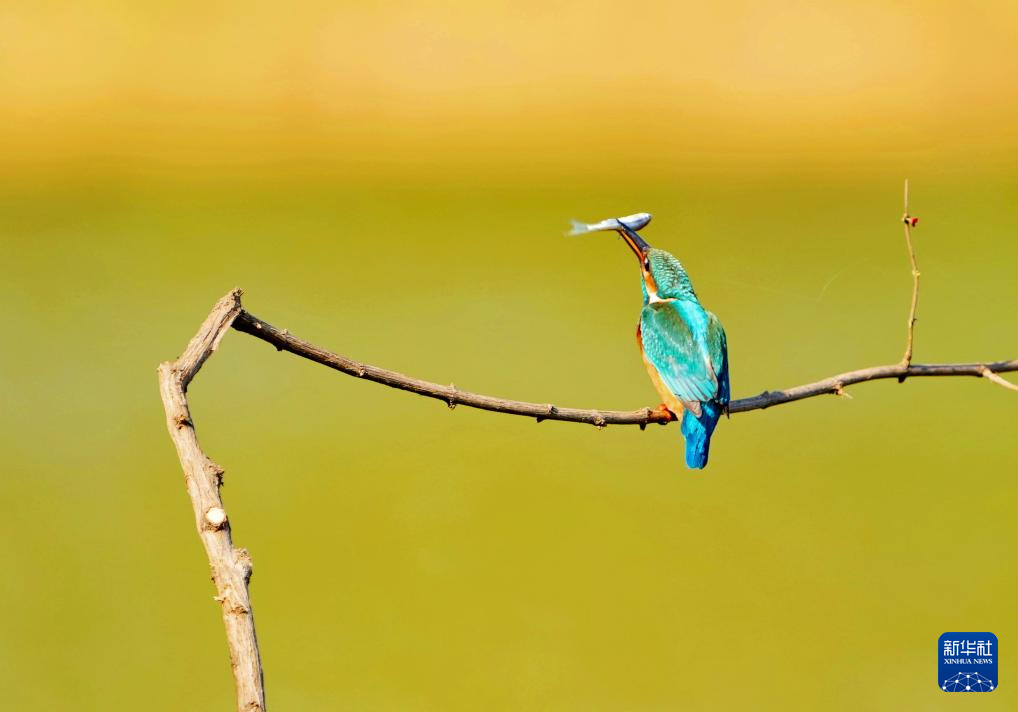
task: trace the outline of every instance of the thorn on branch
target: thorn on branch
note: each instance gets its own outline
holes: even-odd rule
[[[278,352],[284,351],[284,347],[279,344],[274,344]],[[283,328],[280,333],[284,336],[290,335],[288,329]],[[259,324],[256,328],[261,328]]]
[[[555,405],[548,403],[545,407],[546,413],[543,415],[536,416],[536,420],[539,424],[548,418],[558,414],[558,410]]]
[[[219,596],[213,598],[223,606],[224,614],[230,614],[240,616],[246,616],[250,613],[250,609],[237,600],[236,597],[231,595],[232,591],[228,585],[226,592]]]
[[[237,565],[241,568],[244,577],[245,583],[249,582],[253,572],[253,564],[249,552],[243,548],[234,549],[235,551]]]
[[[850,393],[847,392],[844,387],[842,383],[837,383],[834,387],[834,394],[838,396],[847,398],[848,399],[853,399]]]
[[[204,469],[207,476],[212,480],[214,485],[217,489],[222,487],[224,479],[225,471],[222,467],[210,459],[206,458]]]

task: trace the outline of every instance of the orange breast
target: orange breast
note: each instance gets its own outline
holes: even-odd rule
[[[674,396],[662,380],[656,369],[653,365],[647,358],[643,349],[641,328],[638,325],[637,332],[637,340],[644,363],[651,380],[662,401],[674,414],[677,418],[681,418],[683,413],[684,407],[681,401]]]

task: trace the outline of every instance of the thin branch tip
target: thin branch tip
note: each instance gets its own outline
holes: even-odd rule
[[[917,310],[920,282],[920,273],[911,233],[912,229],[918,224],[918,219],[910,214],[909,200],[910,196],[909,182],[906,178],[904,186],[904,211],[902,221],[904,225],[904,235],[911,266],[911,272],[913,284],[907,324],[905,351],[901,360],[901,365],[907,368],[912,360],[914,344],[914,329],[917,318]],[[899,382],[903,382],[902,378]]]
[[[984,367],[980,375],[994,383],[1010,390],[1018,391],[1018,384],[1015,384],[1003,378],[989,368],[988,367]]]

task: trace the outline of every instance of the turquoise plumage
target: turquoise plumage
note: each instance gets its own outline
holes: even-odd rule
[[[686,463],[690,468],[701,469],[707,464],[711,436],[730,399],[730,389],[726,335],[717,317],[703,308],[690,288],[687,294],[676,296],[678,292],[659,291],[657,296],[663,301],[651,302],[647,294],[642,308],[639,331],[641,347],[648,364],[667,391],[661,394],[667,407],[678,417],[681,413],[681,430],[686,442]],[[682,267],[674,257],[664,251],[652,250],[650,258],[652,269],[656,259],[668,261],[671,267]]]
[[[638,214],[640,222],[633,220],[636,216],[608,220],[589,226],[587,231],[610,230],[619,232],[640,261],[643,301],[637,336],[650,377],[663,400],[662,405],[681,421],[681,432],[685,439],[685,458],[688,468],[701,469],[707,465],[711,437],[720,417],[726,413],[730,399],[730,385],[726,335],[718,318],[701,306],[683,265],[668,252],[650,247],[630,225],[646,225],[651,217],[646,214]],[[585,232],[575,227],[573,232]]]

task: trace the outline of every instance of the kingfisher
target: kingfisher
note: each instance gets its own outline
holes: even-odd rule
[[[719,319],[700,304],[687,273],[680,261],[668,252],[650,246],[637,232],[649,223],[652,216],[647,212],[589,224],[573,221],[572,235],[601,231],[615,231],[622,237],[639,262],[643,300],[636,336],[649,376],[662,401],[660,408],[672,420],[681,420],[681,432],[685,440],[685,462],[690,469],[703,469],[708,462],[710,439],[722,414],[727,415],[730,398],[729,370],[726,335]]]

